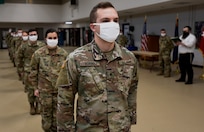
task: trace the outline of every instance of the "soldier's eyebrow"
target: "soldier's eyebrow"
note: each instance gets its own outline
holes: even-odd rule
[[[107,18],[103,18],[99,21],[102,22],[109,22],[113,19]],[[113,20],[114,22],[118,22],[119,20],[119,18],[114,18]]]
[[[36,34],[29,34],[29,36],[34,36],[38,34]]]
[[[57,37],[48,37],[48,39],[57,39]]]

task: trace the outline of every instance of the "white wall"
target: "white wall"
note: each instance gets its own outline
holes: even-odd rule
[[[101,2],[101,0],[77,0],[79,1],[77,6],[75,8],[69,9],[67,16],[68,20],[74,20],[81,19],[89,17],[89,14],[91,10],[97,3]],[[145,6],[159,3],[171,1],[169,0],[137,0],[109,0],[109,2],[111,2],[113,4],[117,11],[125,10],[129,9],[134,8]]]
[[[62,22],[61,10],[61,6],[59,5],[47,5],[29,4],[6,4],[6,3],[0,5],[0,22],[37,22],[37,23],[42,22],[47,22],[45,23],[52,22]]]

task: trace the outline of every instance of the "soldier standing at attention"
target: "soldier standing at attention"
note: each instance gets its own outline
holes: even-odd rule
[[[15,49],[16,45],[15,47],[16,43],[16,41],[20,39],[18,38],[22,37],[19,35],[22,35],[22,30],[20,29],[17,30],[19,31],[15,32],[13,39],[12,37],[10,44],[11,46],[11,59],[13,63],[14,67],[16,67],[15,54],[16,56],[15,52],[16,54]]]
[[[39,105],[38,100],[34,94],[34,90],[31,85],[29,80],[28,75],[30,74],[31,66],[30,68],[30,63],[32,55],[36,50],[45,45],[46,44],[42,42],[37,40],[38,38],[37,30],[35,29],[30,29],[28,32],[29,36],[29,40],[28,43],[23,44],[19,47],[18,54],[18,62],[19,60],[18,68],[21,72],[22,70],[24,75],[23,74],[24,79],[23,81],[25,85],[25,87],[24,91],[27,92],[28,96],[28,100],[30,104],[30,114],[32,115],[41,113],[40,112],[40,107],[39,109],[40,103]]]
[[[90,14],[90,27],[94,34],[94,40],[90,43],[77,49],[71,53],[67,58],[65,66],[61,70],[57,81],[58,91],[58,105],[57,114],[58,132],[65,132],[74,131],[81,132],[130,132],[131,128],[131,125],[136,124],[136,99],[138,80],[138,74],[137,61],[133,53],[132,53],[125,48],[117,44],[115,41],[120,32],[119,25],[119,19],[117,11],[110,2],[101,2],[93,8]],[[76,107],[76,124],[74,120],[74,107]],[[77,104],[73,103],[78,93]]]
[[[117,41],[117,43],[124,47],[126,47],[128,42],[128,38],[124,35],[123,36],[123,32],[121,30],[120,33],[116,41]]]
[[[56,132],[57,130],[56,114],[57,106],[57,93],[58,91],[56,87],[55,88],[57,78],[60,71],[62,65],[68,54],[65,50],[57,46],[58,42],[58,38],[57,31],[53,29],[48,29],[46,33],[46,41],[47,45],[41,48],[34,52],[34,53],[31,60],[31,72],[29,76],[31,83],[34,88],[35,92],[34,91],[35,96],[39,97],[40,99],[41,107],[42,127],[45,132]]]
[[[161,34],[159,41],[159,56],[160,72],[159,71],[158,75],[164,75],[164,77],[170,77],[171,75],[171,58],[170,56],[172,48],[173,50],[174,45],[172,41],[168,35],[167,37],[166,30],[164,29],[162,29],[160,30]]]
[[[23,65],[20,69],[19,67],[18,52],[18,51],[21,46],[22,45],[27,43],[28,41],[28,32],[27,31],[23,31],[22,34],[22,40],[17,44],[18,46],[17,45],[18,48],[16,52],[16,59],[17,67],[17,71],[19,78],[19,80],[23,81]]]
[[[10,58],[11,61],[11,45],[10,41],[12,37],[13,39],[13,33],[12,29],[9,29],[9,31],[6,36],[6,42],[8,50],[8,54]]]

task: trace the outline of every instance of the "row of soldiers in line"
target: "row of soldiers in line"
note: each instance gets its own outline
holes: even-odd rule
[[[57,89],[55,88],[55,84],[62,65],[68,54],[65,50],[57,46],[58,42],[58,38],[57,31],[53,29],[48,29],[45,36],[45,41],[38,41],[38,34],[36,29],[30,29],[28,32],[18,28],[17,32],[9,32],[6,37],[6,42],[8,46],[8,50],[10,58],[14,65],[14,67],[17,67],[17,71],[19,78],[25,86],[24,90],[28,97],[28,101],[30,105],[30,114],[33,115],[37,114],[41,114],[42,120],[42,127],[44,131],[55,132],[57,131],[56,119],[57,101]]]

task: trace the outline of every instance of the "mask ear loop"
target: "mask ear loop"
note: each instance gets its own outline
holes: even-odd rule
[[[94,27],[95,26],[99,25],[100,27],[100,23],[93,23]],[[100,37],[100,34],[96,32],[95,32],[98,37]]]
[[[93,23],[93,25],[100,25],[100,23]]]

